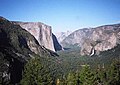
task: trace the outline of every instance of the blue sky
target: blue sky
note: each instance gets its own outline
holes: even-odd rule
[[[37,21],[37,22],[39,21],[49,25],[53,27],[52,28],[53,32],[65,31],[70,30],[72,31],[77,29],[80,28],[89,27],[93,27],[102,25],[107,24],[120,23],[120,0],[0,0],[0,16],[2,16],[10,20],[19,21],[33,21],[31,22]]]

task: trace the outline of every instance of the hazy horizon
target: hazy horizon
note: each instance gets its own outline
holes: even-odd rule
[[[120,23],[120,9],[119,11],[120,5],[120,0],[15,0],[1,0],[0,7],[1,5],[0,12],[0,16],[2,16],[12,21],[24,21],[35,22],[41,22],[46,24],[52,26],[53,33],[54,32],[63,32],[68,30],[73,31],[77,29],[88,27],[96,27],[101,25],[112,24]]]

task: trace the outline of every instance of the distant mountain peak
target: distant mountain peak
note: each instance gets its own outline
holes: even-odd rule
[[[65,32],[56,32],[55,34],[59,42],[60,43],[70,34],[73,32],[68,30]]]

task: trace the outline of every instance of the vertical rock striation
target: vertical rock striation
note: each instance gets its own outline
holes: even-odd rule
[[[54,57],[58,55],[52,51],[51,51],[40,45],[39,44],[38,42],[33,35],[32,35],[27,31],[22,28],[20,27],[22,26],[17,25],[12,22],[11,22],[8,20],[0,16],[0,80],[3,80],[2,85],[10,85],[6,83],[10,83],[9,82],[13,85],[18,85],[18,84],[22,78],[22,73],[25,63],[30,59],[36,57],[36,55],[40,57],[40,55],[42,60],[42,57],[50,57],[54,56]]]
[[[53,43],[52,35],[52,31],[51,26],[46,25],[40,22],[21,22],[13,21],[15,25],[16,24],[17,24],[21,26],[21,27],[29,32],[36,38],[40,45],[41,45],[47,48],[48,49],[53,50],[51,51],[55,51]]]

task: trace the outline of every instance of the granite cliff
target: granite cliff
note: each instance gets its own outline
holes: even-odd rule
[[[19,83],[22,77],[22,71],[24,67],[24,64],[30,59],[35,57],[36,56],[43,56],[45,58],[53,56],[57,56],[57,54],[52,51],[51,51],[47,49],[43,46],[39,45],[38,41],[35,39],[33,35],[32,35],[20,26],[13,23],[2,17],[0,17],[0,81],[5,82],[3,85],[6,85],[6,82],[7,84],[9,80],[11,84],[16,85],[14,84]]]
[[[94,28],[88,28],[80,29],[72,33],[62,41],[62,46],[65,47],[67,46],[68,47],[72,45],[75,45],[80,47],[81,49],[80,54],[83,55],[92,55],[90,56],[97,54],[97,55],[102,51],[106,51],[106,50],[114,48],[116,45],[120,43],[119,38],[120,40],[120,24],[115,24],[113,25],[107,25],[101,26]]]
[[[54,42],[52,38],[52,31],[51,26],[46,25],[40,22],[22,22],[14,21],[14,24],[17,24],[21,26],[21,27],[29,32],[36,38],[40,45],[44,46],[44,47],[53,51],[55,51],[54,45],[53,42]]]

